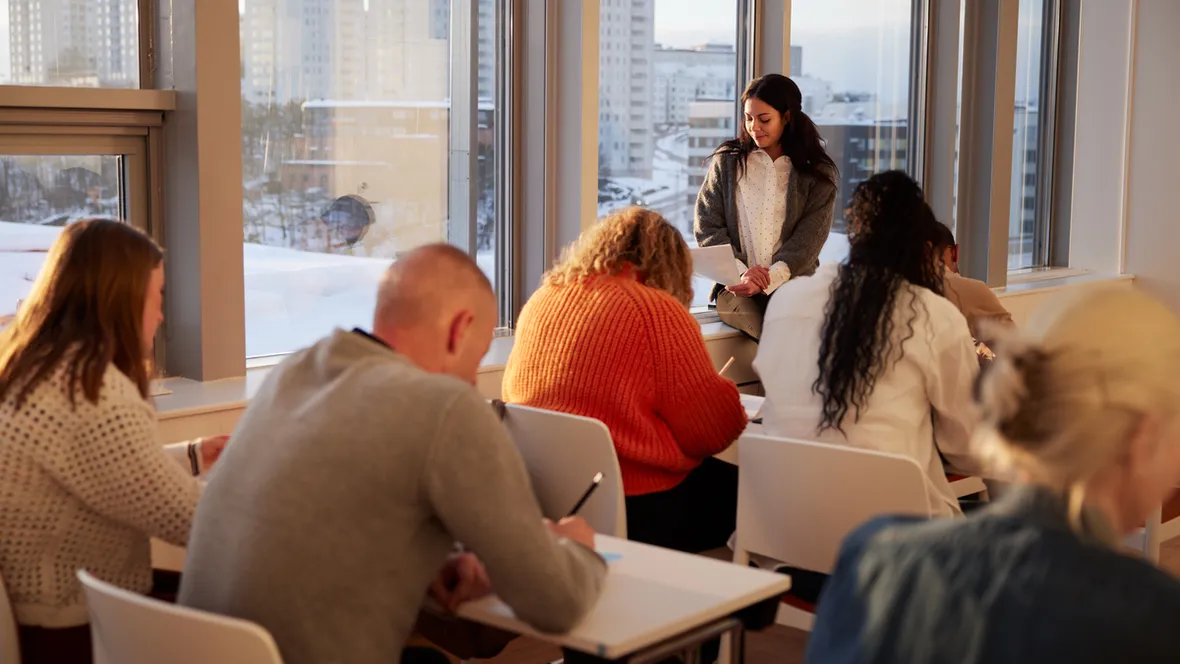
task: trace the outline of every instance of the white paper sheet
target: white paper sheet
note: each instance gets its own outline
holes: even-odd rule
[[[740,400],[746,412],[748,419],[752,420],[760,417],[765,398],[761,396],[745,394],[740,394]]]
[[[718,245],[708,247],[690,248],[693,261],[693,270],[695,274],[726,286],[737,285],[740,281],[740,277],[732,249],[730,245]]]

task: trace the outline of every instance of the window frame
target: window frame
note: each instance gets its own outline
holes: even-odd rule
[[[36,156],[113,156],[126,158],[120,176],[120,196],[124,208],[120,215],[123,221],[145,232],[164,248],[162,129],[165,113],[161,110],[127,110],[14,107],[8,104],[0,108],[0,154]],[[165,321],[160,328],[154,351],[156,366],[167,376],[166,355],[171,329]]]

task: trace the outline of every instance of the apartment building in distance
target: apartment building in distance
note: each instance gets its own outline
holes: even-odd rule
[[[9,51],[11,67],[11,84],[130,88],[139,87],[138,0],[8,0]]]
[[[652,178],[653,142],[654,0],[602,0],[600,22],[599,154],[601,175]]]

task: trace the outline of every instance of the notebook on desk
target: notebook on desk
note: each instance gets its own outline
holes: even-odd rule
[[[761,418],[761,412],[765,399],[761,396],[745,394],[740,394],[740,398],[742,405],[746,412],[748,418],[752,421]]]

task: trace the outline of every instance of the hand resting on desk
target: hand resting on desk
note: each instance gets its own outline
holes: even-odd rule
[[[483,565],[474,554],[465,552],[452,556],[442,568],[430,586],[430,596],[448,611],[453,613],[462,603],[490,595],[492,591],[491,582]]]
[[[475,554],[468,552],[460,552],[449,558],[432,583],[429,589],[430,596],[448,612],[454,613],[461,604],[488,596],[493,592],[491,581],[484,566]],[[593,550],[594,546],[595,532],[581,516],[565,517],[555,524],[547,519],[542,520],[555,536],[575,541]]]

